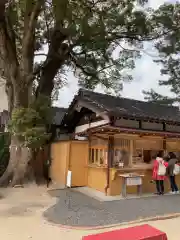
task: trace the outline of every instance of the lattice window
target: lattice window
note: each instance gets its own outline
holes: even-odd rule
[[[115,139],[114,140],[114,154],[113,165],[119,167],[124,167],[129,165],[130,159],[130,141],[129,139],[117,138]]]
[[[91,164],[95,164],[100,166],[101,165],[107,165],[107,156],[108,156],[107,152],[107,148],[94,147],[90,147],[89,150],[89,163]]]
[[[114,148],[117,149],[124,149],[129,150],[130,148],[130,140],[128,139],[124,139],[118,138],[114,140]]]
[[[129,165],[130,159],[130,152],[125,149],[115,149],[114,154],[114,158],[113,165],[116,167],[125,167]]]
[[[136,149],[134,148],[132,160],[132,164],[135,165],[139,163],[143,163],[143,149]]]

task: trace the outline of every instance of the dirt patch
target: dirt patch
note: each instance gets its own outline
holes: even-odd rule
[[[10,207],[4,210],[0,211],[1,218],[2,217],[11,217],[18,216],[20,217],[33,215],[34,214],[39,210],[43,209],[45,206],[45,204],[39,204],[33,203],[31,204],[22,204]]]

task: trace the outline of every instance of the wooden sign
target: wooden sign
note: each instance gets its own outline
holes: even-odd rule
[[[128,180],[126,180],[127,182],[127,186],[133,186],[142,185],[142,178],[137,176],[138,177],[132,177],[134,178],[130,177],[126,179]]]

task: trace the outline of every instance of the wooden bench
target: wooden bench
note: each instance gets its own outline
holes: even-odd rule
[[[167,240],[167,238],[166,234],[151,226],[147,224],[139,226],[138,226],[122,229],[102,233],[93,235],[84,236],[82,239],[83,240]]]

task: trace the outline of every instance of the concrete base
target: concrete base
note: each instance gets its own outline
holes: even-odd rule
[[[120,200],[133,199],[149,197],[159,197],[157,194],[157,196],[151,193],[147,194],[143,194],[140,196],[138,196],[134,194],[128,194],[126,198],[124,198],[120,195],[114,196],[107,196],[102,192],[96,190],[88,187],[76,187],[78,188],[73,188],[74,191],[77,191],[82,193],[97,200],[102,202],[109,201],[115,201]],[[165,195],[170,195],[169,193]]]
[[[49,190],[56,190],[63,189],[67,188],[65,185],[54,182],[52,182],[49,187]]]

